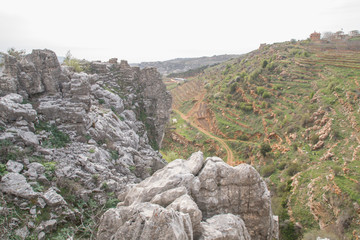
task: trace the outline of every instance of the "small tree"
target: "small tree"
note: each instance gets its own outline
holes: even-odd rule
[[[15,57],[18,60],[20,60],[21,57],[25,55],[26,51],[24,50],[17,50],[14,48],[10,48],[9,50],[8,48],[8,52],[7,50],[8,55]]]
[[[72,67],[75,72],[82,72],[84,70],[80,63],[81,62],[77,59],[72,57],[72,55],[70,51],[68,51],[64,60],[64,64],[70,67]]]
[[[331,32],[325,32],[321,35],[323,36],[322,39],[328,40],[332,39],[332,38],[334,34]]]
[[[262,64],[262,68],[264,68],[268,65],[268,61],[267,60],[263,60]]]
[[[261,146],[260,150],[261,154],[265,157],[269,151],[270,152],[272,150],[271,146],[267,143],[262,143]]]

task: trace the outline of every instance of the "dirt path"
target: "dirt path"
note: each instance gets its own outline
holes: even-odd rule
[[[232,150],[229,147],[224,140],[220,138],[215,136],[209,132],[202,128],[196,125],[189,117],[189,116],[184,115],[183,113],[176,109],[172,109],[177,113],[186,121],[193,127],[200,131],[209,137],[219,142],[227,152],[227,163],[232,166],[236,165],[235,164]]]

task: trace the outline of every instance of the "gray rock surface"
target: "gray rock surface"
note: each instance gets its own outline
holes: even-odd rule
[[[66,205],[67,204],[66,202],[61,195],[60,195],[52,188],[49,189],[49,190],[44,193],[42,197],[43,197],[46,203],[50,206]]]
[[[190,216],[170,209],[166,209],[160,206],[149,203],[141,203],[139,204],[135,204],[128,207],[121,207],[107,211],[102,217],[97,236],[97,240],[120,239],[125,240],[136,239],[140,240],[159,239],[167,239],[182,240],[193,239],[193,234],[191,224]]]
[[[106,228],[107,224],[115,221],[116,216],[122,216],[121,212],[141,206],[143,208],[151,205],[144,205],[144,203],[152,202],[151,210],[155,204],[160,208],[162,206],[180,213],[188,214],[191,220],[192,234],[193,239],[249,239],[270,240],[278,237],[278,230],[271,211],[271,202],[270,195],[265,183],[254,168],[246,164],[241,164],[233,168],[216,157],[207,158],[205,162],[201,152],[196,152],[187,160],[177,159],[155,173],[150,177],[128,189],[125,194],[118,197],[124,202],[119,203],[118,208],[109,210],[101,222],[101,229],[107,229],[106,238],[121,239],[119,232],[134,231],[119,221],[110,228]]]
[[[178,198],[170,204],[167,208],[168,209],[173,209],[179,212],[186,213],[188,213],[190,217],[192,225],[193,233],[194,238],[196,239],[200,237],[202,233],[201,221],[202,219],[202,212],[201,212],[196,204],[190,196],[186,194]]]
[[[6,165],[8,173],[9,172],[18,173],[22,171],[23,169],[23,164],[20,163],[15,161],[9,160]]]
[[[245,224],[241,218],[232,214],[223,214],[219,215],[216,215],[211,218],[207,219],[206,222],[201,222],[201,226],[203,230],[203,234],[200,239],[203,240],[250,240],[252,239],[249,234],[245,225]]]
[[[9,122],[17,120],[17,119],[22,118],[28,121],[29,122],[33,122],[35,121],[37,117],[37,113],[33,108],[31,104],[21,104],[23,100],[22,96],[19,95],[14,93],[12,93],[0,98],[0,119],[6,122]]]
[[[3,176],[0,183],[0,187],[1,191],[8,194],[12,194],[16,196],[28,199],[31,199],[36,197],[40,194],[34,191],[24,176],[18,173],[7,173],[7,174]]]
[[[15,231],[16,236],[20,237],[20,239],[24,239],[22,240],[26,239],[26,238],[29,234],[30,233],[27,227],[28,226],[23,226],[25,227],[20,228]]]
[[[218,214],[229,213],[241,216],[244,221],[249,233],[253,239],[270,239],[273,224],[273,220],[271,212],[271,202],[270,193],[267,188],[265,183],[261,178],[259,174],[252,166],[245,164],[241,164],[235,167],[231,167],[218,158],[212,158],[207,159],[201,171],[198,175],[200,183],[200,190],[192,194],[196,203],[197,203],[205,218],[208,218]]]
[[[5,205],[16,206],[24,210],[20,219],[16,220],[7,219],[10,234],[15,235],[16,230],[28,223],[30,238],[51,239],[56,229],[67,225],[74,233],[77,225],[85,221],[90,222],[92,216],[117,203],[116,195],[123,193],[129,185],[138,183],[166,165],[159,152],[154,150],[161,142],[163,133],[169,114],[171,103],[171,97],[155,70],[145,71],[130,67],[126,61],[107,63],[90,63],[82,61],[88,67],[87,72],[75,73],[71,67],[60,66],[55,53],[49,50],[33,50],[31,54],[17,58],[4,54],[0,71],[0,139],[2,145],[0,151],[0,163],[6,165],[8,173],[1,177],[0,188],[3,194]],[[176,213],[179,217],[173,218],[174,222],[191,220],[188,215]],[[169,216],[165,219],[170,219],[175,210],[162,210]],[[184,229],[193,229],[189,223]],[[33,218],[43,219],[42,223]],[[174,234],[178,232],[175,228]]]

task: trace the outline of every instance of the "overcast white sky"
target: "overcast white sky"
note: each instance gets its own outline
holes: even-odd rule
[[[319,32],[343,30],[345,32],[352,30],[360,30],[360,0],[354,0],[235,0],[95,0],[63,0],[59,1],[41,0],[3,0],[0,4],[0,51],[5,51],[11,47],[18,49],[24,49],[30,53],[32,49],[45,48],[53,50],[60,56],[64,56],[69,49],[74,57],[92,60],[107,60],[114,57],[132,62],[166,60],[181,57],[192,57],[209,56],[223,54],[237,54],[249,52],[257,48],[260,43],[270,43],[286,41],[292,39],[305,39],[315,30]]]

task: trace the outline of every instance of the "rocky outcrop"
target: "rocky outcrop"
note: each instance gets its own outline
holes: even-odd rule
[[[183,233],[188,231],[183,222],[177,220],[180,213],[184,214],[190,218],[192,236],[184,234],[180,237],[176,237],[171,239],[267,239],[278,238],[276,225],[271,210],[270,194],[265,183],[254,168],[246,164],[241,164],[235,167],[229,166],[220,159],[215,157],[204,159],[202,152],[196,152],[187,160],[179,159],[175,160],[140,183],[128,189],[124,194],[119,197],[122,201],[116,209],[111,209],[102,217],[98,233],[98,239],[131,239],[136,233],[137,239],[146,239],[148,229],[144,227],[150,225],[159,227],[152,230],[154,234],[165,229],[172,228],[179,230]],[[141,227],[137,228],[135,232],[133,227],[129,228],[127,222],[123,220],[123,216],[135,209],[142,209],[142,211],[148,211],[147,216],[154,216],[150,218],[142,219],[145,221]],[[176,211],[165,226],[161,217],[163,212],[162,208]],[[124,233],[128,234],[128,238]]]
[[[5,233],[0,230],[0,237],[5,239],[10,235],[28,236],[39,239],[50,239],[57,228],[66,225],[70,222],[74,225],[88,221],[87,231],[91,231],[96,224],[89,219],[97,219],[96,215],[117,203],[116,195],[123,193],[128,185],[138,183],[166,164],[159,153],[152,147],[161,144],[165,124],[168,120],[171,98],[155,69],[146,69],[132,68],[125,61],[108,63],[94,63],[92,73],[76,73],[66,66],[60,66],[55,53],[49,50],[34,50],[31,54],[24,56],[19,60],[11,56],[3,55],[4,65],[0,67],[0,200],[5,209],[10,209],[4,219],[12,216],[9,212],[13,207],[6,208],[6,205],[19,207],[24,214],[21,219],[6,221]],[[184,234],[192,235],[186,231],[192,228],[190,218],[184,214],[178,214],[178,219],[174,222],[181,221],[189,225]],[[169,215],[164,219],[164,223],[173,215],[174,210],[163,209]],[[70,227],[69,231],[75,235],[80,228]]]

